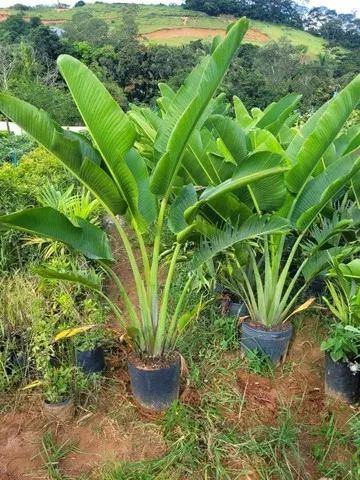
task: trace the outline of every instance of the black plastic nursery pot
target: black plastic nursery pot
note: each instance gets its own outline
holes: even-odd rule
[[[231,301],[229,304],[228,311],[230,316],[239,317],[248,315],[248,310],[244,302],[235,302]]]
[[[74,417],[75,413],[75,405],[74,400],[71,396],[63,401],[58,403],[50,403],[44,400],[43,405],[43,411],[44,415],[48,420],[53,421],[60,422],[64,423],[70,421]]]
[[[328,395],[347,402],[353,404],[360,402],[360,372],[353,372],[350,368],[349,363],[344,361],[333,361],[329,352],[325,352],[325,393]]]
[[[177,353],[173,353],[162,359],[141,359],[136,353],[130,353],[128,361],[128,368],[130,379],[132,392],[137,403],[143,408],[147,410],[160,412],[169,408],[172,402],[178,399],[180,386],[180,355]]]
[[[325,278],[323,275],[319,275],[312,280],[309,286],[309,293],[313,296],[317,298],[320,298],[325,294],[326,290],[326,283]]]
[[[104,352],[101,346],[95,349],[90,351],[84,351],[84,352],[76,350],[75,353],[75,358],[76,364],[83,372],[87,374],[96,373],[102,373],[106,368],[105,361]]]
[[[270,329],[258,324],[253,324],[246,321],[241,324],[240,332],[241,334],[240,343],[242,353],[258,351],[268,357],[274,364],[278,364],[285,359],[293,333],[293,326],[289,323],[274,327]]]

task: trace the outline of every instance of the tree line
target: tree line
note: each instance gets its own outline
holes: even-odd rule
[[[223,14],[229,14],[237,16],[247,16],[252,19],[287,25],[307,31],[315,35],[320,36],[327,40],[333,44],[338,44],[350,48],[356,48],[360,47],[360,19],[351,13],[345,14],[338,14],[335,10],[325,7],[316,7],[310,9],[292,0],[185,0],[184,8],[200,11],[215,16]]]

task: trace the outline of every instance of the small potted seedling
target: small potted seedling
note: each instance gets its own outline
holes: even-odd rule
[[[75,363],[83,372],[88,374],[93,373],[102,373],[105,369],[105,361],[103,348],[102,346],[105,340],[108,336],[108,333],[104,325],[99,325],[93,324],[91,325],[85,325],[77,327],[70,327],[59,332],[54,338],[54,342],[62,341],[69,338],[73,339],[75,350]]]
[[[98,303],[91,298],[88,298],[83,301],[83,314],[88,324],[94,325],[94,327],[78,334],[74,337],[75,355],[75,360],[78,367],[86,374],[97,373],[102,373],[105,369],[105,362],[103,346],[109,336],[109,331],[105,325],[105,319],[103,309],[99,308]]]
[[[327,339],[322,343],[321,347],[325,352],[325,389],[327,394],[351,403],[356,403],[360,401],[360,336],[359,332],[360,320],[360,286],[358,278],[355,273],[360,271],[360,260],[354,260],[347,265],[334,263],[334,267],[327,282],[328,296],[323,298],[334,319],[330,325]]]
[[[88,374],[95,373],[100,373],[104,371],[106,367],[103,346],[103,344],[106,339],[106,331],[102,328],[94,328],[74,337],[75,353],[75,358],[76,364],[83,372]]]
[[[74,415],[74,404],[73,391],[75,372],[75,368],[73,367],[59,366],[61,367],[49,367],[44,374],[43,379],[35,381],[24,389],[28,389],[36,387],[42,387],[43,393],[43,411],[46,418],[60,422],[65,422],[70,420]]]

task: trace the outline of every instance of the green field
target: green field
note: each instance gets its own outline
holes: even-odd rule
[[[177,6],[165,6],[139,5],[137,9],[137,20],[140,33],[144,34],[165,29],[181,28],[206,29],[224,29],[232,21],[232,17],[211,17],[203,13],[187,10]],[[264,44],[270,41],[276,41],[285,36],[295,45],[306,45],[309,56],[314,56],[320,53],[326,42],[322,39],[311,35],[303,31],[280,25],[257,21],[251,21],[252,28],[257,30],[247,41],[257,44]],[[43,7],[25,13],[31,16],[40,16],[44,22],[56,22],[60,27],[78,11],[89,12],[98,18],[105,19],[109,23],[110,28],[114,28],[120,24],[124,13],[129,6],[120,4],[94,4],[75,9],[59,10],[55,8]],[[199,32],[188,32],[183,36],[180,31],[178,36],[167,38],[167,32],[164,31],[161,39],[151,40],[151,42],[179,45],[200,38]],[[0,15],[14,13],[17,11],[6,9],[0,9]],[[207,36],[205,31],[202,37]]]

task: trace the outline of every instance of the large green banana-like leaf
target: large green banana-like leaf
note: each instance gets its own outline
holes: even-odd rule
[[[289,171],[286,176],[286,182],[290,191],[296,193],[300,191],[306,184],[321,158],[338,134],[351,113],[360,101],[360,75],[359,75],[351,82],[338,94],[311,117],[291,143],[287,149],[287,153],[294,165]]]
[[[289,94],[284,97],[277,102],[272,104],[268,106],[264,112],[262,117],[257,121],[256,125],[258,128],[265,129],[272,133],[273,135],[277,135],[282,127],[284,123],[295,108],[301,100],[301,95]]]
[[[70,246],[88,258],[96,260],[102,260],[108,262],[113,261],[112,255],[108,239],[106,235],[101,229],[87,221],[77,218],[78,226],[76,226],[64,215],[58,211],[50,207],[39,207],[41,208],[26,209],[10,215],[0,216],[0,229],[13,229],[62,242]]]
[[[346,264],[339,264],[339,268],[345,277],[357,279],[360,279],[360,258],[357,258],[353,260]]]
[[[203,128],[201,132],[195,131],[190,140],[187,149],[184,154],[182,161],[182,168],[179,173],[182,177],[185,170],[186,174],[186,179],[195,185],[204,187],[217,184],[231,177],[236,166],[232,163],[226,162],[222,156],[217,153],[216,139],[207,129]]]
[[[310,281],[316,276],[325,270],[331,263],[332,259],[336,258],[339,261],[349,257],[358,250],[356,246],[338,246],[336,247],[332,247],[328,249],[318,251],[311,255],[304,266],[302,270],[302,274],[306,282]]]
[[[189,185],[183,187],[172,203],[169,212],[168,223],[170,230],[174,233],[178,233],[188,227],[188,225],[185,220],[184,215],[185,210],[195,203],[197,201],[197,197],[195,189],[193,185],[189,184]]]
[[[345,132],[341,135],[335,140],[334,145],[337,156],[342,156],[360,147],[360,125],[355,125],[351,127]]]
[[[185,211],[185,216],[188,222],[191,222],[201,206],[210,202],[244,186],[248,186],[265,178],[284,173],[289,169],[281,165],[282,159],[280,155],[273,154],[266,152],[261,152],[248,157],[234,172],[233,177],[213,187],[208,187],[201,195],[198,202]],[[271,185],[266,186],[276,195],[276,193]]]
[[[17,124],[56,157],[114,214],[123,213],[126,209],[126,204],[117,189],[115,184],[109,175],[100,168],[101,158],[99,154],[83,136],[65,131],[58,125],[43,111],[34,107],[26,102],[5,94],[0,94],[0,110]]]
[[[200,75],[195,75],[196,84],[193,77],[187,85],[187,92],[191,89],[193,91],[189,93],[190,103],[184,104],[183,100],[178,107],[177,103],[178,95],[173,103],[177,105],[176,111],[173,117],[176,121],[166,144],[166,148],[165,152],[156,165],[151,181],[151,187],[154,193],[165,195],[172,183],[181,165],[181,159],[190,138],[192,134],[220,83],[240,43],[248,28],[248,21],[243,18],[233,25],[227,34],[223,42],[217,47],[212,55],[201,64]]]
[[[73,272],[63,272],[56,270],[48,268],[42,267],[33,267],[31,271],[46,279],[52,279],[56,280],[65,281],[77,284],[98,292],[102,291],[102,284],[100,276],[90,270],[91,271],[81,272],[77,271]]]
[[[352,189],[354,193],[355,198],[358,206],[360,209],[360,172],[357,172],[352,178],[351,183]]]
[[[243,103],[239,97],[235,96],[234,95],[233,100],[236,119],[241,128],[246,129],[250,128],[252,125],[256,123],[254,119],[251,116]]]
[[[251,152],[254,153],[264,151],[275,153],[282,155],[286,160],[286,153],[282,146],[273,134],[267,130],[263,129],[254,128],[248,133],[248,138],[251,144]]]
[[[240,165],[242,161],[246,158],[247,152],[247,148],[245,131],[242,129],[238,123],[230,118],[220,115],[214,115],[209,118],[207,123],[209,127],[211,126],[214,130],[216,134],[220,139],[228,155],[235,165]]]
[[[112,177],[128,207],[133,218],[140,228],[144,229],[143,220],[138,209],[138,190],[136,182],[124,158],[125,153],[134,145],[136,132],[135,127],[100,81],[87,67],[78,60],[68,55],[61,55],[58,59],[58,67],[67,84],[82,117]]]
[[[157,215],[157,203],[155,195],[150,190],[149,184],[150,182],[148,171],[144,160],[139,153],[135,149],[132,149],[125,155],[125,159],[130,170],[136,180],[139,193],[139,210],[143,218],[144,218],[148,225],[154,222]]]
[[[301,230],[306,230],[312,224],[316,217],[336,193],[348,183],[356,172],[360,171],[360,152],[353,152],[349,154],[328,166],[322,173],[307,182],[304,188],[295,200],[292,209],[290,220],[295,226]]]
[[[262,217],[254,216],[247,219],[241,226],[224,229],[215,236],[211,238],[211,242],[206,244],[194,255],[192,263],[193,268],[197,268],[211,259],[220,253],[242,241],[253,239],[265,235],[288,232],[290,229],[290,224],[288,220],[281,217],[263,215]]]

